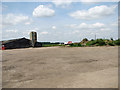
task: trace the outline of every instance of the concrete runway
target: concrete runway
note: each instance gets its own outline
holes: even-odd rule
[[[43,47],[41,48],[33,48],[21,49],[7,50],[3,51],[2,69],[2,73],[3,77],[2,78],[2,82],[3,88],[117,88],[118,86],[118,47],[71,47],[73,48],[67,47]]]

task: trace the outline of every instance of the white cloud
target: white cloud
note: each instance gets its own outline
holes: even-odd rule
[[[2,31],[2,15],[0,13],[0,28]]]
[[[54,16],[55,12],[53,9],[47,8],[49,7],[42,5],[40,5],[34,9],[33,14],[34,17],[45,17]]]
[[[0,9],[4,10],[3,11],[7,9],[9,7],[7,5],[1,4],[0,5]]]
[[[113,15],[115,13],[115,9],[117,6],[118,5],[109,6],[109,7],[105,5],[100,5],[102,6],[96,6],[87,10],[79,10],[69,14],[70,16],[76,19],[90,20],[93,19],[98,19],[109,16]]]
[[[88,5],[100,3],[100,0],[95,0],[97,1],[93,0],[80,0],[81,3],[85,5]],[[101,0],[101,2],[102,2],[102,1]]]
[[[120,1],[120,0],[95,0],[97,1],[93,0],[80,0],[80,2],[116,2]]]
[[[79,30],[76,30],[71,33],[76,34],[80,32]]]
[[[52,30],[53,28],[55,31],[56,27],[57,26],[52,26]]]
[[[3,25],[15,25],[19,23],[24,23],[24,24],[29,21],[30,21],[30,18],[27,16],[25,16],[21,14],[17,15],[13,14],[8,14],[4,16],[3,17]]]
[[[118,26],[118,22],[120,21],[116,22],[112,22],[111,25],[111,26],[116,27]]]
[[[27,31],[23,33],[26,34],[26,32],[29,36],[30,32],[34,31],[32,32],[38,32],[39,28],[33,28],[35,29],[25,30]]]
[[[92,24],[90,24],[82,23],[78,25],[76,24],[67,25],[68,27],[76,29],[96,29],[105,28],[107,26],[105,24],[97,22],[98,23]]]
[[[103,28],[99,30],[103,31],[108,31],[112,29],[109,28]]]
[[[18,30],[4,30],[7,32],[14,33],[18,32]]]
[[[45,35],[49,33],[47,32],[41,32],[38,34],[43,35]]]
[[[51,4],[45,5],[47,8],[52,8],[54,6]]]
[[[101,28],[105,26],[103,23],[96,23],[92,25],[92,27],[97,28]]]
[[[81,23],[81,24],[75,27],[79,28],[89,28],[87,24],[85,23]]]
[[[59,6],[63,8],[67,7],[74,1],[72,0],[53,0],[52,2],[58,7]]]
[[[95,0],[80,0],[80,2],[95,2]],[[98,1],[99,0],[97,0],[97,1]]]
[[[25,25],[30,25],[31,23],[30,22],[26,22]]]
[[[30,25],[33,21],[30,17],[30,19],[23,24],[27,25]]]

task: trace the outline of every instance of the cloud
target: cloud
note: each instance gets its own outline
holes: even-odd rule
[[[111,38],[109,37],[117,38],[118,36],[117,37],[118,33],[118,30],[116,26],[115,25],[116,22],[104,23],[97,22],[95,23],[91,23],[87,24],[89,23],[85,23],[75,24],[67,25],[67,29],[68,27],[69,29],[68,33],[71,32],[70,35],[75,37],[78,38],[86,38],[84,37],[90,38],[88,39],[94,38],[95,33],[97,36],[97,38]],[[68,36],[69,38],[69,35]]]
[[[96,23],[91,25],[93,26],[91,27],[98,28],[102,28],[106,26],[102,23]]]
[[[102,2],[102,0],[101,1],[99,0],[94,1],[96,0],[80,0],[81,3],[85,5],[97,4],[98,3]]]
[[[18,32],[18,30],[4,30],[7,32],[14,33]]]
[[[71,33],[73,34],[77,34],[81,31],[78,30],[76,30]]]
[[[113,23],[112,21],[111,26],[116,27],[118,27],[118,22],[120,21],[116,22],[118,21],[114,22]]]
[[[13,14],[6,14],[8,15],[4,15],[3,18],[3,25],[15,25],[21,23],[27,24],[26,23],[27,21],[28,23],[31,19],[27,16],[22,15],[22,14],[17,15]]]
[[[109,28],[103,28],[99,30],[103,31],[109,31],[111,29]]]
[[[25,25],[30,25],[31,23],[30,22],[26,22]]]
[[[107,26],[105,24],[97,22],[98,23],[92,24],[90,24],[82,23],[78,25],[76,24],[67,25],[67,27],[73,28],[76,29],[88,29],[86,30],[91,29],[98,29],[105,28]]]
[[[80,0],[80,2],[97,2],[94,0]],[[96,0],[98,1],[100,0]]]
[[[97,1],[93,0],[80,0],[80,2],[84,2],[82,3],[86,2],[90,3],[91,1],[92,3],[99,2],[119,2],[120,0],[95,0]]]
[[[32,32],[38,32],[39,28],[32,28],[34,29],[27,30],[23,33],[26,34],[30,35],[30,32],[34,31]]]
[[[45,35],[49,33],[47,32],[41,32],[38,34],[43,35]]]
[[[3,4],[0,4],[0,9],[5,10],[9,7],[8,6]]]
[[[0,28],[2,31],[2,15],[0,13]]]
[[[51,1],[58,7],[59,6],[63,8],[67,7],[74,1],[72,0],[58,0],[60,1],[56,0]]]
[[[57,26],[52,26],[52,30],[53,28],[55,31],[56,27]]]
[[[49,7],[42,5],[40,5],[34,9],[33,14],[34,17],[47,17],[54,16],[55,15],[55,11],[53,9],[47,8]]]
[[[118,5],[109,6],[109,7],[105,5],[100,5],[102,6],[96,6],[87,10],[79,10],[69,14],[70,16],[76,19],[90,20],[95,19],[99,19],[105,17],[111,16],[111,15],[115,14],[115,10],[117,6]]]

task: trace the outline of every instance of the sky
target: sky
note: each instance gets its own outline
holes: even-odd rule
[[[118,3],[116,2],[72,2],[72,0],[65,2],[65,0],[60,0],[62,1],[57,2],[53,0],[52,2],[2,2],[2,40],[7,40],[25,37],[29,39],[30,37],[30,32],[32,31],[36,31],[37,35],[38,41],[43,42],[49,41],[52,42],[58,42],[56,41],[64,42],[69,41],[78,42],[82,40],[83,38],[94,39],[96,34],[97,39],[98,38],[109,39],[111,38],[116,39],[118,38]]]

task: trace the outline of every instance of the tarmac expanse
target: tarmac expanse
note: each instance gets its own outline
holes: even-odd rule
[[[67,47],[42,47],[40,48],[30,48],[24,49],[4,50],[2,53],[2,87],[5,88],[117,88],[118,86],[118,47]]]

